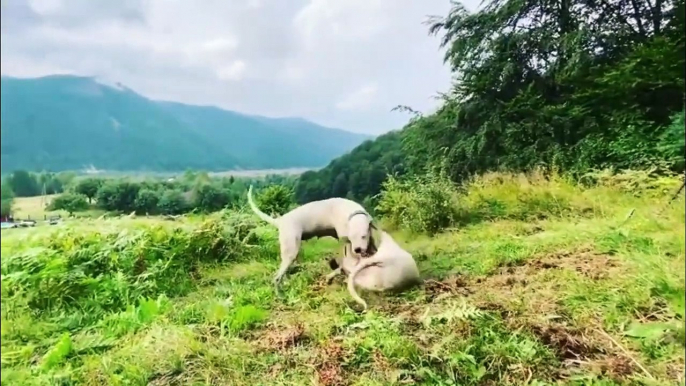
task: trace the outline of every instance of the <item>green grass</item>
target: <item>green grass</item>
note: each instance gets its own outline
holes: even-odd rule
[[[427,385],[623,385],[684,385],[684,201],[681,197],[660,213],[679,181],[661,180],[659,188],[627,189],[623,182],[604,182],[585,188],[563,181],[501,175],[498,180],[488,176],[473,183],[460,201],[463,221],[459,228],[430,237],[398,229],[392,233],[415,257],[427,283],[400,295],[364,295],[371,307],[364,315],[356,311],[341,279],[328,287],[322,280],[329,271],[327,257],[340,252],[334,240],[307,241],[297,269],[286,277],[281,298],[275,295],[270,281],[279,264],[275,230],[246,214],[226,213],[174,222],[151,219],[85,220],[54,227],[2,231],[2,383],[9,385],[386,385],[412,383]],[[625,221],[632,207],[636,213]]]

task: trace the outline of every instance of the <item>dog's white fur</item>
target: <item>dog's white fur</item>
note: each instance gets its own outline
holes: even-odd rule
[[[365,254],[370,248],[374,249],[371,232],[371,217],[361,205],[353,201],[342,198],[333,198],[311,202],[298,207],[278,218],[273,218],[261,211],[253,201],[251,184],[247,195],[249,206],[261,219],[277,227],[279,231],[279,236],[281,264],[274,278],[274,284],[277,292],[281,281],[287,270],[296,259],[300,250],[301,242],[316,237],[323,237],[328,236],[347,240],[346,245],[351,245],[356,254]]]
[[[398,245],[395,241],[387,232],[381,231],[380,243],[377,252],[369,258],[357,258],[351,252],[349,243],[345,245],[345,250],[340,269],[344,272],[348,272],[347,286],[351,295],[356,302],[362,305],[366,311],[368,305],[356,292],[355,286],[371,291],[379,292],[386,291],[400,291],[422,282],[418,268],[411,254]],[[326,279],[332,279],[335,273],[331,273]]]

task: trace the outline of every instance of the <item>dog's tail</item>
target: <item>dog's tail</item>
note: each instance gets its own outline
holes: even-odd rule
[[[362,305],[364,310],[368,309],[367,308],[367,303],[360,297],[356,291],[355,286],[355,279],[358,273],[364,269],[371,266],[380,265],[380,261],[376,260],[372,257],[372,258],[361,259],[357,266],[350,273],[348,279],[347,287],[349,292],[353,298],[358,304]]]
[[[254,202],[252,196],[252,185],[250,185],[247,195],[249,205],[254,213],[264,221],[271,224],[275,226],[277,226],[277,222],[276,220],[260,210]]]

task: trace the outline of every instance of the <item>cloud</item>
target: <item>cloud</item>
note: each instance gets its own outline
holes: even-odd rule
[[[246,64],[241,60],[236,60],[228,66],[218,69],[217,76],[222,80],[228,80],[233,81],[240,80],[246,68]]]
[[[3,0],[0,57],[3,74],[26,77],[62,73],[86,75],[121,83],[149,97],[182,102],[217,106],[246,113],[273,116],[298,116],[324,124],[356,131],[378,134],[402,126],[409,117],[389,111],[400,103],[425,112],[437,106],[433,96],[449,87],[450,75],[447,66],[443,66],[438,38],[429,37],[423,21],[431,14],[446,15],[450,5],[448,0],[234,0],[205,0],[201,3],[178,0]]]
[[[378,86],[373,83],[364,86],[347,95],[335,105],[337,109],[345,111],[366,110],[374,103],[378,90]]]

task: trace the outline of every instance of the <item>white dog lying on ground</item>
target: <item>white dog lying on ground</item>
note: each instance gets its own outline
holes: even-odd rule
[[[421,283],[418,267],[411,254],[401,248],[387,232],[381,231],[380,243],[376,252],[373,256],[366,258],[358,258],[351,253],[350,244],[346,242],[344,254],[341,264],[336,268],[338,261],[329,261],[334,271],[326,277],[329,283],[337,274],[342,272],[348,274],[347,284],[349,292],[355,301],[367,309],[367,304],[356,292],[356,286],[366,290],[378,292],[387,291],[400,291]]]
[[[247,195],[249,206],[261,219],[277,227],[279,232],[281,264],[274,278],[275,290],[279,291],[280,282],[288,269],[296,259],[300,250],[301,242],[312,238],[329,236],[338,239],[347,239],[346,245],[351,245],[356,254],[363,256],[376,250],[371,231],[373,227],[372,218],[360,204],[344,198],[333,198],[307,203],[277,218],[273,218],[261,211],[254,202],[252,196],[252,186],[250,186]]]

